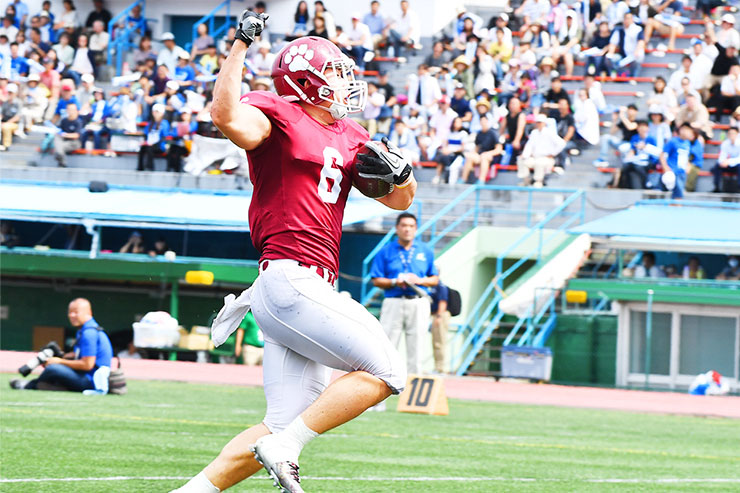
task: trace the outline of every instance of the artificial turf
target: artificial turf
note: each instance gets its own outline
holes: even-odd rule
[[[396,398],[390,398],[387,412],[369,412],[308,444],[301,457],[303,485],[307,492],[371,492],[626,491],[740,491],[740,421],[736,420],[450,400],[450,415],[444,417],[396,413]],[[261,388],[162,382],[129,381],[129,393],[124,396],[87,396],[71,393],[9,390],[10,375],[0,375],[0,492],[166,492],[186,482],[181,479],[198,473],[232,436],[261,419],[265,405]],[[263,472],[228,491],[243,492],[276,492]],[[115,480],[87,480],[87,478],[126,478]]]

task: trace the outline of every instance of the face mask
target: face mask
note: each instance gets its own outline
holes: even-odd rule
[[[733,268],[733,269],[737,267],[738,265],[738,260],[736,259],[730,259],[728,262],[729,266]]]

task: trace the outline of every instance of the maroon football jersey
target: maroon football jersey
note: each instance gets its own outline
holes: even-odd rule
[[[252,240],[262,259],[290,259],[331,269],[338,273],[339,250],[344,210],[352,184],[351,171],[357,152],[369,138],[367,131],[351,119],[343,119],[331,125],[324,125],[307,114],[302,107],[270,92],[254,91],[242,97],[241,102],[259,108],[268,118],[272,125],[271,135],[258,148],[247,152],[250,174],[254,189],[249,211],[249,221]]]

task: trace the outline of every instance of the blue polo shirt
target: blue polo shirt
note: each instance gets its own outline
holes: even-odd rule
[[[371,278],[381,278],[396,279],[401,273],[412,273],[420,277],[437,276],[438,272],[434,264],[434,252],[425,244],[415,240],[408,250],[404,249],[396,239],[388,244],[380,250],[374,259],[370,274]],[[412,296],[417,294],[412,288],[402,288],[397,286],[386,290],[385,297],[389,298],[407,295]],[[418,286],[423,290],[428,291],[428,287]]]
[[[688,165],[692,145],[690,141],[684,140],[678,137],[673,137],[668,141],[663,150],[667,155],[666,162],[673,172],[677,174],[686,174],[685,170]]]
[[[77,334],[77,340],[74,347],[75,359],[92,356],[96,356],[95,366],[87,374],[88,379],[92,382],[94,373],[99,367],[104,366],[110,367],[113,354],[112,346],[109,338],[103,330],[99,330],[99,324],[92,318],[82,325]]]

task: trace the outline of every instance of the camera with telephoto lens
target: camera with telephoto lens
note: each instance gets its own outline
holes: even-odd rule
[[[19,373],[24,377],[31,373],[36,367],[45,362],[52,357],[62,357],[63,353],[57,342],[53,341],[45,346],[24,365],[18,369]]]

